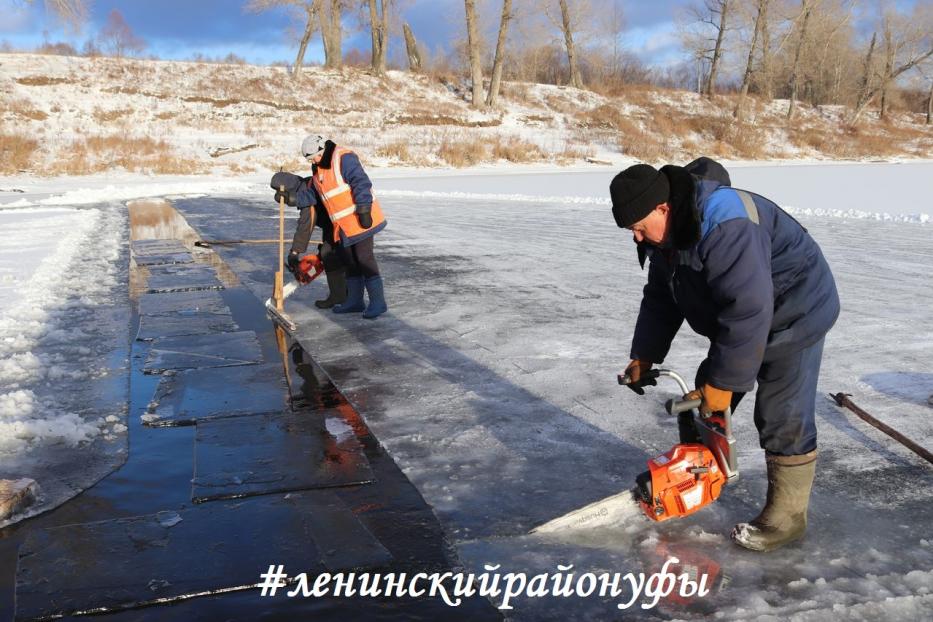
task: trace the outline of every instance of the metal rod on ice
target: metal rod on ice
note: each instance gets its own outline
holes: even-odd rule
[[[842,407],[846,407],[863,420],[900,443],[933,465],[933,454],[924,448],[894,429],[873,417],[856,405],[849,399],[850,395],[839,392],[835,394],[829,394],[836,404]]]

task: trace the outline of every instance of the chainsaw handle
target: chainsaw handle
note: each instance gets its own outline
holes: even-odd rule
[[[702,399],[686,400],[677,400],[672,398],[666,401],[665,408],[668,413],[672,415],[698,408],[702,404]]]

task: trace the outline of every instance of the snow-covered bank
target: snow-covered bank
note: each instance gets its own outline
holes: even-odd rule
[[[85,209],[63,208],[0,209],[0,360],[0,478],[30,477],[40,482],[41,502],[28,510],[30,514],[57,505],[102,477],[121,461],[125,448],[126,346],[128,339],[128,315],[125,258],[125,214],[121,206],[113,205]]]
[[[359,68],[306,67],[297,79],[287,75],[286,68],[118,58],[89,58],[0,53],[0,124],[19,157],[0,162],[0,171],[27,171],[40,175],[74,174],[121,169],[169,174],[213,171],[228,174],[269,170],[299,162],[298,149],[303,133],[320,133],[359,150],[367,167],[416,166],[469,166],[480,162],[509,168],[515,163],[555,163],[576,166],[590,160],[616,162],[639,157],[655,161],[699,152],[736,159],[832,159],[929,158],[933,149],[933,136],[921,113],[890,109],[884,121],[865,114],[857,128],[847,127],[845,106],[811,106],[799,101],[793,121],[786,120],[788,100],[759,101],[748,107],[745,123],[736,123],[732,115],[736,96],[726,93],[711,99],[684,90],[631,88],[614,97],[565,86],[505,81],[496,106],[473,110],[465,87],[456,77],[392,71],[381,77]]]

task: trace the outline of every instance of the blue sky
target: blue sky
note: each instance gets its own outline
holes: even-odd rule
[[[21,0],[0,0],[0,39],[19,49],[31,49],[42,43],[47,32],[49,42],[68,41],[79,49],[86,40],[96,35],[112,9],[118,9],[135,33],[147,42],[145,53],[168,59],[189,58],[198,53],[208,57],[222,57],[231,52],[252,62],[293,61],[297,48],[297,39],[304,24],[282,9],[259,14],[245,13],[242,0],[92,0],[90,21],[80,33],[69,32],[36,0],[32,6]],[[673,41],[673,16],[675,8],[685,5],[686,0],[620,1],[626,24],[626,47],[636,53],[642,52],[646,61],[679,59],[679,51]],[[409,22],[418,40],[430,50],[449,49],[449,41],[463,36],[463,0],[405,0],[402,17]],[[344,51],[356,47],[369,52],[369,32],[350,32],[344,41]],[[492,0],[480,5],[485,14],[483,20],[495,25],[501,8],[498,0]],[[309,60],[321,60],[324,55],[316,35],[305,57]],[[389,43],[400,50],[404,43],[398,37]]]
[[[69,32],[43,7],[42,0],[0,0],[0,39],[19,49],[32,49],[43,42],[44,37],[53,42],[68,41],[78,49],[99,31],[111,10],[118,9],[135,33],[147,42],[145,53],[168,59],[186,59],[198,54],[212,58],[224,57],[231,52],[253,63],[290,62],[294,59],[303,22],[282,8],[259,14],[244,12],[244,0],[91,0],[90,20],[80,33]],[[622,37],[625,49],[639,56],[649,65],[671,65],[685,59],[677,41],[674,15],[689,4],[691,0],[616,0],[624,15],[625,29]],[[451,40],[464,36],[463,0],[402,0],[402,18],[409,22],[420,42],[430,50],[449,49]],[[357,30],[347,33],[343,51],[356,47],[368,53],[370,43],[368,32]],[[481,0],[478,5],[484,14],[481,18],[494,29],[501,9],[499,0]],[[323,60],[323,53],[319,39],[316,35],[307,52],[306,61]],[[403,43],[397,35],[390,43],[390,52],[401,53]],[[902,9],[927,0],[896,0]],[[613,0],[593,0],[595,6],[604,6]]]

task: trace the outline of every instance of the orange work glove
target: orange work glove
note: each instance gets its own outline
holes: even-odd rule
[[[628,365],[618,381],[623,384],[639,395],[644,395],[644,391],[643,386],[656,385],[657,381],[653,378],[642,380],[642,375],[649,370],[654,365],[650,362],[641,360],[632,360]]]
[[[702,387],[691,392],[684,396],[685,401],[700,399],[701,403],[699,410],[701,415],[705,417],[713,413],[722,412],[731,406],[732,396],[732,391],[717,388],[707,383]]]

